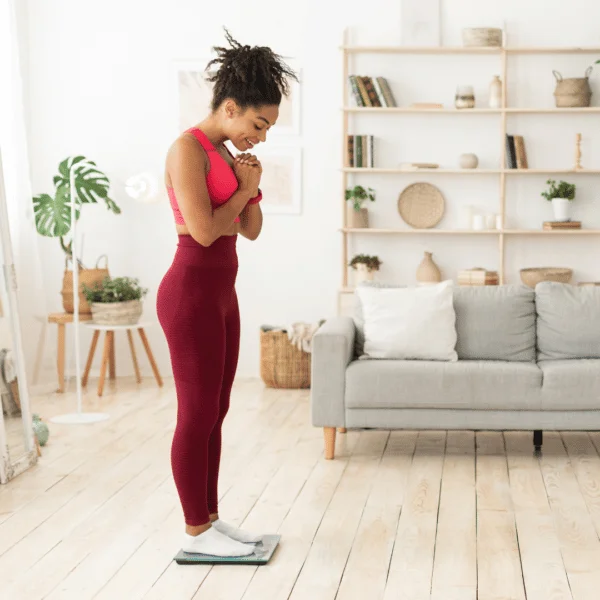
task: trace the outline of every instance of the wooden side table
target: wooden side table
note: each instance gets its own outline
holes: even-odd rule
[[[52,313],[48,315],[48,322],[58,324],[57,368],[58,380],[58,387],[57,392],[64,393],[65,389],[65,362],[66,340],[66,324],[73,323],[74,317],[72,313]],[[92,315],[88,313],[80,313],[79,318],[80,322],[86,322],[92,320]]]
[[[94,323],[86,323],[84,326],[94,330],[94,332],[82,381],[82,385],[86,387],[100,333],[104,331],[105,335],[98,387],[98,395],[102,397],[105,380],[107,364],[109,365],[109,375],[111,379],[115,379],[116,375],[114,340],[114,335],[116,331],[126,331],[128,338],[131,353],[137,382],[141,383],[141,377],[136,355],[133,338],[132,331],[137,329],[143,344],[159,388],[162,387],[163,383],[145,333],[144,328],[150,323],[139,323],[132,325],[101,325]]]

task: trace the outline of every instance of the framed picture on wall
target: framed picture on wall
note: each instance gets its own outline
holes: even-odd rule
[[[210,111],[210,104],[212,97],[213,84],[206,80],[209,73],[205,72],[206,67],[210,61],[210,57],[192,60],[177,61],[173,63],[173,74],[177,111],[177,129],[179,133],[196,124],[207,116]],[[215,69],[219,66],[214,64]]]
[[[271,131],[269,135],[277,136],[292,135],[300,135],[301,131],[301,102],[302,72],[296,65],[294,60],[283,58],[284,62],[295,72],[298,77],[299,81],[289,80],[290,94],[283,97],[279,109],[279,116],[276,124]]]
[[[261,207],[264,214],[301,214],[302,182],[302,148],[298,145],[272,145],[267,142],[264,146],[260,145],[255,149],[255,154],[261,162],[263,170],[260,186],[263,196]]]
[[[440,10],[440,0],[401,0],[401,44],[405,46],[421,47],[426,46],[436,47],[441,45]]]

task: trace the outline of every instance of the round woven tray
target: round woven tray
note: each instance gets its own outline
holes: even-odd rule
[[[443,216],[445,208],[445,203],[444,198],[440,190],[434,186],[428,183],[416,183],[408,186],[401,193],[398,200],[398,211],[402,219],[409,225],[414,228],[421,229],[431,228],[438,224]]]

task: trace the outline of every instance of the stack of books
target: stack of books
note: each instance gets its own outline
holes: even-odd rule
[[[582,225],[580,221],[549,221],[543,223],[543,229],[547,231],[558,230],[574,230],[581,229],[581,225]]]
[[[499,277],[497,271],[488,271],[482,268],[474,268],[472,269],[460,270],[458,274],[458,284],[461,286],[476,286],[495,285],[499,285]]]
[[[348,167],[374,168],[374,136],[370,135],[347,135],[347,153],[346,162]]]
[[[523,137],[510,135],[506,134],[506,167],[509,169],[529,169],[528,164],[526,151]]]
[[[357,107],[396,107],[396,102],[388,83],[384,77],[378,77],[374,78],[354,75],[349,75],[349,82],[355,102]]]

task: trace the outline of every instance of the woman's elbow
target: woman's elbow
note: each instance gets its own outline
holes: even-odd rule
[[[199,244],[205,247],[211,246],[214,242],[216,238],[208,231],[193,231],[195,232],[190,232],[194,240]]]

